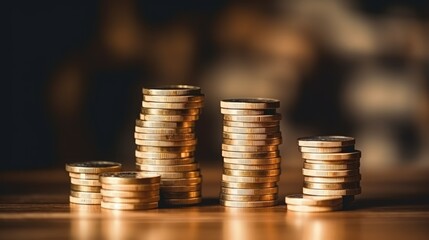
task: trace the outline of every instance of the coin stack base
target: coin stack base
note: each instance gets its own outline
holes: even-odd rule
[[[160,184],[160,176],[155,174],[136,172],[115,172],[111,173],[105,173],[100,175],[101,189],[101,194],[102,198],[101,203],[101,207],[103,208],[115,210],[144,210],[157,208],[160,198],[159,194]]]
[[[298,139],[298,144],[304,160],[303,169],[304,181],[303,194],[308,197],[312,196],[342,198],[342,207],[347,207],[354,201],[354,196],[361,193],[360,181],[361,177],[359,169],[360,163],[361,152],[354,148],[355,138],[344,136],[317,136],[315,137],[307,137]],[[291,210],[299,211],[297,207],[291,207]],[[307,207],[300,211],[309,211]],[[328,211],[328,208],[323,209]],[[331,210],[338,210],[339,208]]]
[[[161,175],[160,190],[161,199],[160,204],[165,205],[191,205],[201,203],[201,193],[202,177],[200,173],[199,165],[195,159],[195,153],[197,141],[194,129],[195,123],[199,118],[203,105],[204,97],[199,87],[184,85],[173,85],[154,88],[143,88],[143,100],[140,118],[136,122],[135,133],[135,137],[137,148],[135,153],[136,159],[136,166],[138,171],[154,173]]]
[[[276,205],[278,194],[277,182],[279,181],[281,159],[278,146],[281,142],[281,134],[279,125],[280,115],[275,111],[279,106],[279,101],[274,99],[254,98],[256,99],[229,99],[221,101],[221,112],[224,116],[223,136],[222,153],[224,165],[220,198],[221,205],[228,207],[244,208],[261,207],[268,207]]]
[[[343,200],[341,196],[333,196],[327,197],[313,196],[298,194],[290,195],[286,196],[285,201],[287,205],[287,209],[291,211],[304,212],[328,212],[332,211],[341,210],[343,206]]]
[[[66,172],[68,170],[71,181],[71,189],[69,199],[70,203],[75,204],[94,205],[101,204],[101,184],[99,180],[99,175],[106,172],[119,171],[121,170],[121,165],[120,163],[101,161],[93,161],[91,162],[83,162],[66,164]]]

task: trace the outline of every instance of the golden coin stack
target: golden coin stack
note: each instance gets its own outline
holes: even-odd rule
[[[140,115],[140,119],[136,120],[135,135],[135,140],[137,147],[135,154],[137,170],[147,172],[155,173],[161,175],[161,186],[160,191],[161,199],[161,203],[167,205],[187,205],[196,204],[201,202],[201,186],[202,178],[198,164],[195,160],[194,156],[197,140],[194,129],[195,123],[199,118],[203,105],[204,97],[199,87],[184,85],[172,85],[155,88],[143,88],[143,107]]]
[[[103,161],[92,161],[88,162],[82,162],[66,164],[65,168],[69,175],[71,179],[71,189],[69,199],[70,203],[79,204],[101,204],[101,196],[100,192],[101,188],[101,184],[99,180],[99,175],[106,172],[120,171],[122,167],[120,163]]]
[[[282,141],[280,129],[279,125],[281,116],[276,110],[280,104],[279,100],[260,98],[254,98],[250,99],[229,99],[221,101],[221,113],[224,114],[222,154],[224,165],[220,198],[220,202],[223,206],[230,207],[267,207],[275,205],[278,195],[278,188],[277,184],[281,172],[280,167],[281,159],[278,146]]]
[[[317,136],[313,137],[298,138],[298,143],[304,162],[303,170],[304,180],[303,194],[308,198],[314,199],[316,195],[320,199],[325,197],[332,198],[342,198],[342,204],[338,206],[326,205],[320,206],[316,209],[315,207],[302,206],[301,211],[327,211],[339,210],[343,205],[353,201],[354,195],[361,194],[360,182],[361,176],[359,172],[361,152],[354,148],[355,138],[344,136]],[[290,204],[287,209],[298,211],[301,206]]]
[[[101,207],[104,208],[118,210],[141,210],[157,208],[160,198],[159,194],[160,184],[160,175],[148,173],[136,172],[114,172],[110,173],[104,173],[100,175],[101,189],[101,194],[102,198],[101,203]]]

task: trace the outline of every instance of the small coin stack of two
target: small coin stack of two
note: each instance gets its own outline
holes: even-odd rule
[[[196,120],[197,121],[202,110],[204,98],[200,88],[195,86],[181,85],[173,85],[164,87],[150,88],[143,88],[143,96],[142,109],[140,115],[140,119],[136,120],[135,135],[135,141],[137,148],[135,152],[136,160],[136,166],[138,171],[157,173],[161,176],[161,186],[160,190],[161,200],[161,204],[168,205],[189,205],[196,204],[201,202],[201,186],[202,178],[198,164],[194,157],[197,141],[194,129]]]
[[[359,169],[360,163],[361,152],[354,148],[355,138],[344,136],[317,136],[315,137],[307,137],[298,139],[298,144],[304,160],[303,172],[304,178],[303,194],[308,198],[304,200],[302,206],[289,203],[287,208],[294,211],[305,211],[310,212],[331,211],[340,209],[354,200],[354,196],[361,193],[360,183],[361,177]],[[310,198],[314,201],[318,202],[317,207],[304,203],[311,202]],[[337,198],[342,199],[341,205],[331,205],[338,200],[331,200]],[[286,204],[288,202],[286,197]]]
[[[92,161],[90,162],[82,162],[66,164],[65,168],[69,175],[71,179],[71,189],[69,199],[70,203],[77,204],[101,204],[101,193],[100,195],[101,185],[99,179],[100,174],[108,172],[120,171],[122,166],[120,163],[103,161]]]
[[[275,205],[278,195],[278,188],[277,183],[279,180],[281,159],[278,147],[282,140],[279,124],[281,117],[276,111],[280,104],[278,100],[273,99],[255,98],[253,99],[229,99],[221,101],[221,113],[224,115],[223,120],[223,136],[222,153],[224,165],[220,198],[221,205],[228,207],[267,207]]]
[[[101,203],[101,207],[104,208],[118,210],[140,210],[153,209],[158,207],[158,203],[160,199],[159,195],[160,183],[160,175],[138,172],[112,172],[110,173],[104,173],[100,175],[101,189],[101,194],[102,198]]]

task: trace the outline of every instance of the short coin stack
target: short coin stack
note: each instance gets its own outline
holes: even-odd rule
[[[106,172],[120,171],[122,167],[120,163],[103,161],[93,161],[89,162],[82,162],[66,164],[66,171],[68,172],[71,179],[71,189],[69,199],[70,203],[79,204],[101,204],[101,193],[100,195],[101,184],[99,180],[99,175]]]
[[[313,137],[298,138],[298,143],[304,162],[303,170],[304,180],[303,194],[307,196],[332,197],[342,197],[343,204],[346,204],[354,199],[354,195],[361,194],[360,182],[361,176],[359,172],[361,152],[354,148],[355,138],[344,136],[317,136]],[[339,209],[334,207],[333,210]]]
[[[160,199],[159,195],[160,183],[160,176],[155,174],[136,172],[114,172],[110,173],[104,173],[100,175],[102,201],[101,202],[101,207],[104,208],[118,210],[141,210],[157,208]]]
[[[197,141],[194,130],[195,123],[199,118],[203,105],[204,97],[199,87],[184,85],[172,85],[163,87],[151,88],[143,88],[143,97],[142,110],[140,114],[140,119],[136,120],[135,135],[135,140],[137,147],[135,154],[137,170],[145,172],[151,172],[161,175],[161,187],[160,191],[161,199],[161,203],[167,205],[187,205],[196,204],[201,202],[201,186],[202,178],[198,164],[195,160],[194,155]]]
[[[280,168],[281,158],[279,152],[278,146],[282,141],[279,124],[281,116],[276,110],[280,104],[278,100],[261,98],[251,98],[247,99],[227,99],[221,101],[221,112],[224,116],[222,153],[224,165],[220,198],[220,202],[223,206],[230,207],[267,207],[275,205],[278,195],[278,188],[277,184],[281,172]]]

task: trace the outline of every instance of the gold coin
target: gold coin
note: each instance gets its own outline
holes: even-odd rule
[[[172,147],[189,146],[193,146],[197,144],[197,139],[178,141],[171,141],[151,140],[147,140],[135,139],[135,143],[138,145],[145,146],[149,146],[168,147]]]
[[[276,194],[278,193],[278,189],[277,187],[269,188],[253,189],[249,189],[231,188],[227,188],[223,187],[221,188],[221,192],[222,194],[241,195],[261,195],[272,194]]]
[[[263,140],[276,139],[281,138],[281,133],[263,134],[246,134],[230,133],[226,133],[224,131],[223,135],[223,138],[227,139],[242,140]]]
[[[254,128],[240,127],[235,127],[223,126],[223,131],[228,133],[232,133],[251,134],[264,134],[279,133],[280,131],[280,130],[279,126],[269,127],[263,127],[259,128],[255,127]]]
[[[289,195],[285,197],[285,203],[289,205],[312,206],[336,206],[343,203],[343,198],[340,196],[312,196],[300,194],[292,194],[294,195]]]
[[[162,186],[161,189],[161,193],[168,192],[188,192],[197,191],[201,191],[201,184],[193,184],[195,185],[183,186]]]
[[[71,184],[70,186],[71,190],[75,191],[86,192],[98,192],[99,194],[101,187],[97,186],[89,186],[79,185]]]
[[[195,130],[191,127],[183,128],[158,128],[140,127],[136,126],[135,128],[135,132],[139,133],[158,134],[178,134],[191,133]]]
[[[224,163],[223,165],[225,169],[240,170],[267,170],[276,169],[280,169],[280,164],[276,164],[260,165],[252,165],[234,164]]]
[[[224,126],[232,127],[249,128],[258,128],[273,127],[277,127],[279,126],[279,122],[248,122],[232,121],[228,121],[224,120],[223,123]]]
[[[353,151],[355,152],[341,153],[302,153],[302,158],[307,159],[317,160],[332,161],[344,160],[355,159],[359,159],[361,156],[361,152],[359,151]]]
[[[187,186],[194,185],[202,183],[202,177],[200,176],[201,177],[188,178],[170,179],[162,179],[161,184],[163,186]]]
[[[160,195],[163,202],[165,198],[171,198],[176,199],[187,198],[191,198],[200,197],[201,195],[201,191],[180,192],[175,192],[163,191],[161,187],[161,190]]]
[[[194,156],[194,152],[175,152],[177,153],[171,152],[142,152],[137,150],[135,151],[135,155],[137,158],[148,159],[170,159],[185,158],[189,158]]]
[[[260,183],[275,182],[279,181],[280,178],[279,175],[275,176],[259,177],[238,176],[233,176],[224,174],[222,176],[222,180],[228,182],[250,183]]]
[[[140,151],[146,152],[167,153],[176,153],[181,152],[179,153],[186,152],[193,152],[197,149],[196,148],[195,146],[190,146],[172,147],[166,147],[148,146],[137,146],[137,150]]]
[[[316,213],[317,212],[328,212],[340,210],[342,209],[342,204],[341,204],[334,206],[316,206],[300,205],[296,205],[288,204],[287,207],[287,209],[291,211],[302,212]]]
[[[342,177],[316,177],[304,176],[304,180],[305,182],[322,183],[336,183],[353,182],[360,181],[361,179],[361,175],[354,175],[356,176]]]
[[[150,102],[200,102],[204,101],[204,95],[202,94],[200,95],[191,95],[171,96],[159,96],[145,95],[143,96],[143,100]]]
[[[140,210],[153,209],[158,207],[158,202],[140,203],[123,203],[109,202],[101,201],[101,207],[104,208],[115,210]]]
[[[100,182],[103,184],[143,184],[160,183],[161,176],[157,174],[153,173],[147,173],[141,172],[129,171],[127,172],[123,172],[105,173],[100,176]]]
[[[355,144],[355,139],[351,137],[345,136],[314,136],[310,137],[306,137],[300,138],[298,140],[298,145],[302,147],[340,147],[351,146]]]
[[[200,197],[193,197],[191,198],[174,199],[172,198],[166,199],[162,199],[162,203],[164,204],[175,205],[190,205],[197,204],[202,202],[202,198]]]
[[[99,178],[99,174],[93,174],[77,173],[69,172],[69,176],[72,178],[86,179],[91,180],[98,180]]]
[[[305,188],[316,189],[333,190],[344,189],[359,188],[360,186],[359,182],[355,182],[339,183],[320,183],[304,182],[304,186]]]
[[[105,202],[120,203],[130,203],[137,204],[144,203],[159,202],[160,198],[159,196],[155,196],[157,197],[145,198],[129,198],[111,197],[103,197],[103,201]]]
[[[230,182],[222,181],[222,187],[231,188],[241,188],[245,189],[254,188],[268,188],[277,187],[277,183],[275,182],[271,182],[253,183],[233,182]]]
[[[277,122],[275,123],[279,122],[280,119],[281,121],[281,114],[277,113],[276,114],[270,115],[224,115],[223,118],[224,120],[229,121],[248,122]]]
[[[220,199],[220,204],[226,207],[246,208],[263,207],[268,207],[275,206],[276,204],[276,200],[257,201],[245,201],[247,202],[239,201],[233,201]]]
[[[274,164],[278,164],[281,162],[281,158],[279,157],[274,157],[276,158],[271,158],[253,159],[248,159],[230,158],[223,158],[224,163],[234,164],[253,165],[263,165]]]
[[[280,155],[279,151],[263,152],[240,152],[224,151],[223,149],[222,154],[223,157],[232,158],[252,158],[250,159],[257,158],[268,158],[279,157]]]
[[[220,102],[220,104],[221,108],[234,109],[268,109],[279,108],[280,106],[280,101],[276,99],[264,98],[243,98],[239,99],[225,99]]]
[[[101,199],[101,195],[100,193],[90,192],[84,192],[74,191],[70,191],[70,196],[77,198],[88,198]]]
[[[220,195],[220,199],[225,200],[242,202],[253,201],[260,201],[277,200],[278,196],[277,194],[256,195],[237,195],[223,194],[223,193]]]
[[[155,173],[160,175],[164,182],[165,179],[174,179],[189,178],[193,178],[198,177],[200,176],[200,172],[198,169],[198,171],[180,172],[172,172],[154,171],[145,171],[141,170],[141,171],[146,172]],[[137,164],[136,163],[137,168],[139,169],[141,165]]]
[[[195,121],[179,122],[168,122],[152,121],[148,121],[144,120],[136,119],[136,126],[140,127],[149,128],[185,128],[194,127],[195,125]]]
[[[335,161],[316,160],[309,159],[305,159],[305,163],[320,165],[342,165],[355,164],[359,165],[360,163],[360,159],[341,160]]]
[[[327,171],[334,170],[347,170],[358,169],[360,165],[359,162],[355,163],[347,164],[316,164],[304,162],[304,166],[302,166],[306,169],[317,170],[329,170]]]
[[[140,113],[140,115],[139,115],[141,120],[154,121],[162,121],[171,122],[190,121],[195,121],[199,119],[199,115],[149,115]]]
[[[139,166],[140,170],[147,171],[153,171],[172,172],[183,172],[194,171],[199,169],[199,164],[197,163],[189,163],[191,164],[175,165],[146,165],[148,164],[141,165]]]
[[[359,169],[351,170],[319,170],[303,169],[303,174],[304,176],[319,177],[347,177],[359,175]]]
[[[303,193],[306,194],[310,195],[323,196],[329,196],[336,195],[334,196],[343,195],[356,195],[361,193],[361,188],[345,189],[334,190],[316,189],[304,188],[306,187],[303,188]]]
[[[170,141],[174,141],[191,140],[195,138],[195,134],[194,133],[180,134],[154,134],[138,133],[134,133],[134,137],[137,139],[146,140],[157,140]]]
[[[269,115],[276,114],[276,110],[274,109],[263,109],[257,110],[259,109],[254,110],[250,109],[235,109],[221,108],[221,112],[222,114],[233,115]]]
[[[104,161],[91,161],[89,162],[82,162],[72,163],[66,164],[66,171],[71,172],[77,173],[96,174],[104,172],[120,171],[122,166],[120,163]]]
[[[202,108],[204,104],[202,103],[204,102],[186,102],[182,103],[178,102],[172,103],[156,102],[152,102],[142,101],[142,107],[147,108],[169,109],[185,109]]]
[[[145,114],[146,115],[177,115],[186,116],[193,115],[197,115],[201,114],[202,110],[197,108],[191,109],[168,109],[148,108],[141,108],[141,113]]]
[[[81,198],[77,197],[69,196],[69,199],[70,203],[81,204],[86,204],[90,205],[95,204],[99,204],[101,203],[101,199],[99,198]]]
[[[165,85],[167,86],[162,86],[151,88],[142,88],[144,89],[142,91],[144,95],[167,96],[172,96],[193,95],[201,95],[201,88],[196,86],[186,85]]]
[[[223,143],[225,144],[232,145],[236,145],[255,146],[274,145],[279,145],[282,143],[282,139],[280,138],[271,138],[273,139],[259,140],[246,140],[228,139],[223,139]]]
[[[158,183],[152,183],[148,184],[102,184],[102,189],[110,190],[125,191],[150,191],[159,190],[160,188],[160,184]]]
[[[140,165],[180,165],[194,163],[195,161],[196,160],[192,157],[190,158],[185,158],[167,159],[150,159],[136,158],[136,163]]]
[[[222,150],[236,152],[267,152],[278,151],[278,145],[274,145],[258,146],[246,146],[232,145],[222,144]]]
[[[279,176],[281,172],[280,169],[262,170],[240,170],[224,169],[223,173],[227,175],[233,176],[246,177],[262,177]]]
[[[115,190],[101,189],[101,195],[104,197],[111,197],[130,198],[149,198],[159,196],[159,190],[145,191],[121,191]]]
[[[99,180],[98,179],[96,180],[86,179],[72,178],[70,179],[72,184],[78,185],[91,186],[101,186],[101,184]]]
[[[300,152],[305,153],[338,153],[349,152],[354,151],[354,146],[348,146],[344,147],[299,147]]]

